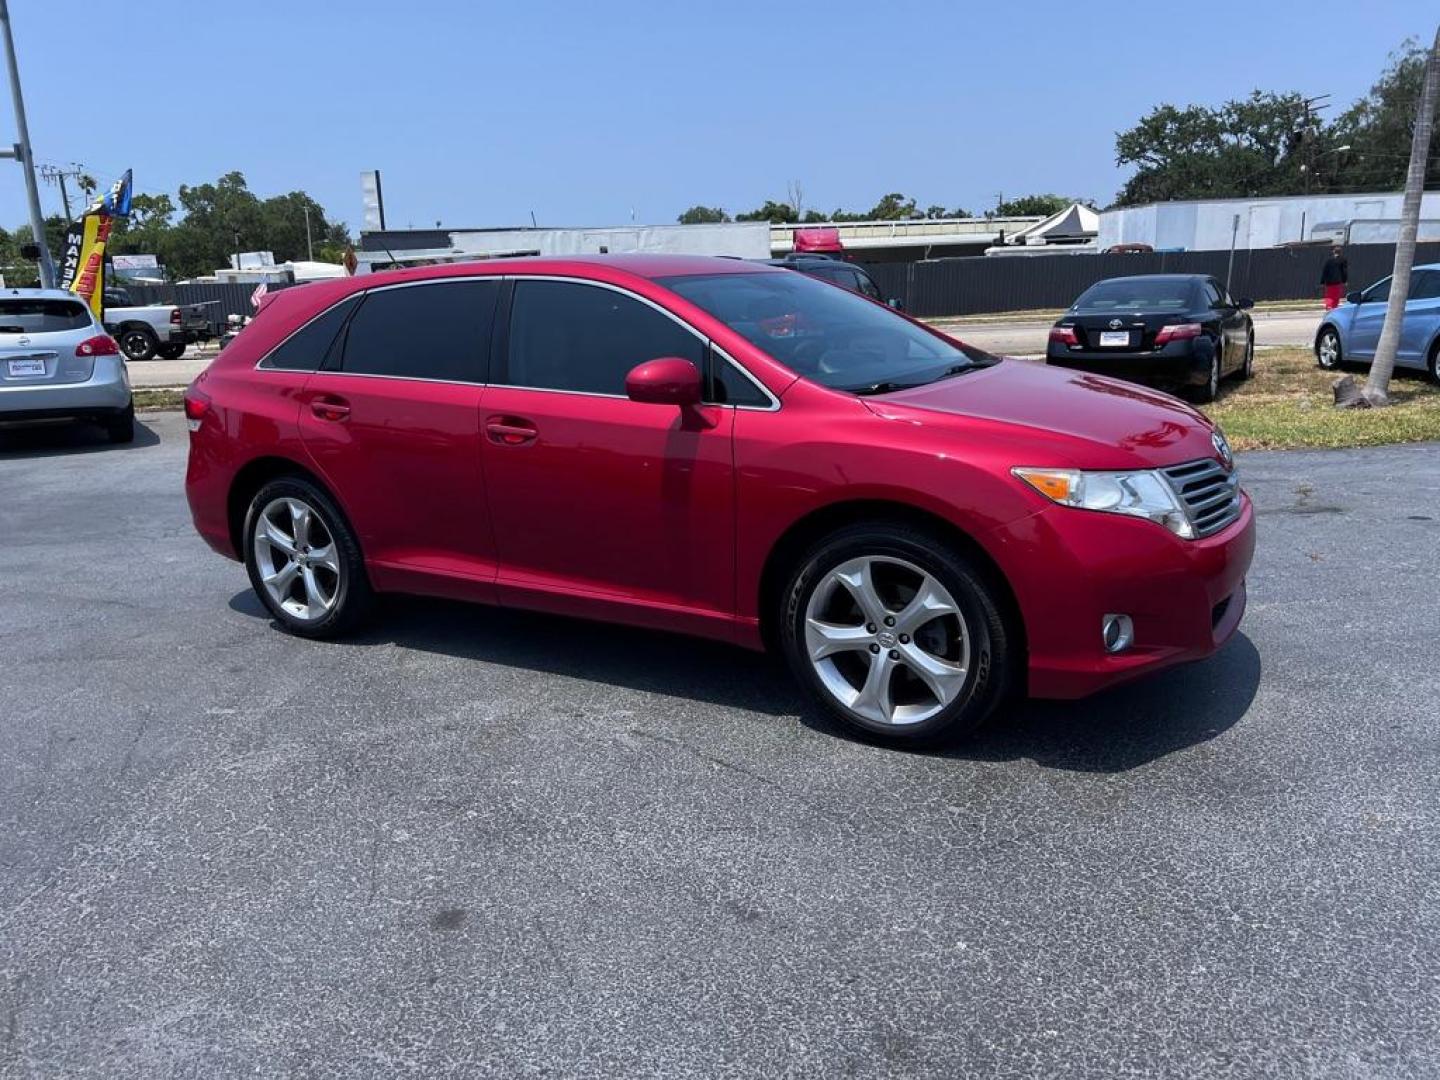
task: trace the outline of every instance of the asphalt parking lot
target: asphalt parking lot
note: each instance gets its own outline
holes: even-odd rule
[[[178,414],[156,414],[128,449],[76,428],[0,433],[0,1076],[25,1077],[275,1076],[1060,1076],[1408,1077],[1440,1073],[1440,490],[1440,446],[1243,455],[1242,470],[1260,511],[1260,543],[1243,632],[1212,660],[1078,705],[1028,704],[945,757],[895,753],[851,742],[805,708],[782,670],[766,659],[707,643],[435,602],[395,601],[382,624],[348,643],[305,643],[274,630],[237,567],[210,553],[191,530],[181,488],[186,432]]]

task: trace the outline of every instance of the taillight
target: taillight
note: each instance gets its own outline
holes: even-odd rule
[[[187,427],[192,433],[199,430],[206,415],[210,412],[211,404],[211,398],[192,385],[184,393],[184,409],[187,420]]]
[[[1159,347],[1176,340],[1194,339],[1204,331],[1200,323],[1183,323],[1160,327],[1155,339],[1155,346]]]
[[[1074,328],[1070,326],[1054,326],[1049,332],[1049,342],[1074,346],[1079,344]]]
[[[90,357],[119,355],[120,350],[115,340],[105,333],[89,338],[77,345],[75,352],[76,357]]]
[[[182,314],[179,308],[175,308],[170,313],[169,320],[171,324],[178,325],[182,323]]]

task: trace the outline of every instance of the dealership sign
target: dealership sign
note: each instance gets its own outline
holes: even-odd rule
[[[158,270],[158,264],[157,257],[152,254],[132,254],[128,255],[113,255],[111,261],[113,268],[118,271]]]

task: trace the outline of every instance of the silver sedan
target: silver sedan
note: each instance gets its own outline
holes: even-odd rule
[[[134,407],[127,367],[117,345],[81,299],[63,290],[27,289],[0,289],[0,422],[63,418],[83,419],[103,425],[112,442],[127,443],[134,439]]]

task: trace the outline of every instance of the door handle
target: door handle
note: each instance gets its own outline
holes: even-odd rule
[[[349,403],[340,398],[326,395],[313,399],[310,403],[311,412],[319,419],[337,422],[347,420],[351,411]]]
[[[507,446],[518,446],[534,442],[538,436],[538,432],[531,422],[522,418],[507,416],[496,416],[488,419],[485,425],[486,434],[490,441],[498,445]]]

